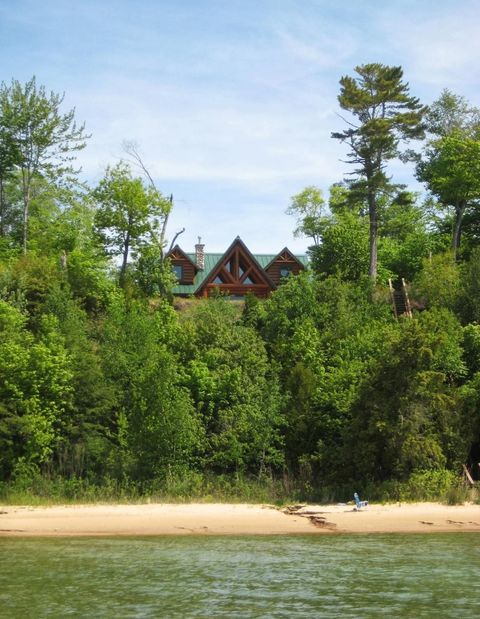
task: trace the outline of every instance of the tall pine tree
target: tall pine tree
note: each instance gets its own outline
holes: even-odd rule
[[[375,62],[354,68],[358,77],[343,76],[340,81],[341,89],[338,98],[341,108],[351,113],[357,121],[346,121],[349,127],[343,131],[332,133],[332,137],[348,144],[350,148],[347,160],[356,166],[354,173],[356,177],[352,184],[366,199],[368,206],[370,231],[369,250],[369,275],[373,280],[377,277],[378,197],[389,188],[389,179],[386,173],[386,163],[400,155],[400,143],[413,139],[420,139],[424,137],[424,127],[422,121],[425,110],[417,98],[410,96],[408,84],[402,81],[403,71],[401,67],[390,67]]]

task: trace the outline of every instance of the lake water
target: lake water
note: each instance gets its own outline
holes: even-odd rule
[[[480,535],[472,533],[434,535],[359,535],[260,537],[170,537],[50,539],[0,538],[0,617],[14,619],[53,617],[112,618],[136,617],[169,618],[211,617],[246,618],[331,618],[338,617],[451,618],[462,619],[480,617]]]

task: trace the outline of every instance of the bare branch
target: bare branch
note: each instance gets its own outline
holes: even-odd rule
[[[177,238],[183,233],[185,232],[185,228],[182,228],[180,231],[176,232],[176,233],[173,238],[169,248],[167,254],[171,252],[173,248]]]
[[[158,190],[153,179],[144,163],[142,158],[139,152],[138,145],[135,141],[130,141],[124,140],[122,145],[124,152],[130,156],[135,164],[140,167],[144,174],[147,178],[150,184],[155,191],[159,191]]]
[[[354,128],[354,129],[358,129],[361,127],[357,125],[356,125],[350,121],[347,120],[347,119],[337,112],[336,111],[336,115],[340,118],[347,124]]]
[[[171,207],[169,212],[167,212],[164,218],[160,235],[160,241],[162,245],[165,243],[166,231],[170,213],[173,205],[173,194],[171,194],[169,198],[170,203]]]
[[[125,140],[122,144],[123,149],[131,158],[133,163],[141,169],[148,180],[153,190],[160,194],[161,194],[156,185],[153,179],[140,154],[138,144],[134,141],[129,141]],[[169,212],[164,216],[160,233],[159,242],[161,247],[163,247],[166,241],[166,233],[169,216]],[[171,206],[173,203],[173,195],[170,195],[169,199]],[[178,236],[178,232],[176,236]]]

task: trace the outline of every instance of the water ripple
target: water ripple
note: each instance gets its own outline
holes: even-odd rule
[[[472,618],[480,616],[479,570],[480,566],[480,535],[473,533],[458,533],[451,535],[371,535],[268,537],[193,537],[50,539],[0,539],[0,615],[2,619],[57,617],[154,618],[200,618],[223,617],[243,619],[262,618],[354,618],[359,617]]]

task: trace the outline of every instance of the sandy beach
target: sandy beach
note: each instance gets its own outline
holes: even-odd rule
[[[308,506],[298,506],[280,509],[270,506],[239,504],[196,504],[76,505],[43,507],[11,506],[0,506],[0,536],[104,536],[125,535],[256,535],[359,533],[394,533],[480,531],[480,505],[449,506],[433,503],[371,505],[357,512],[351,505]]]

